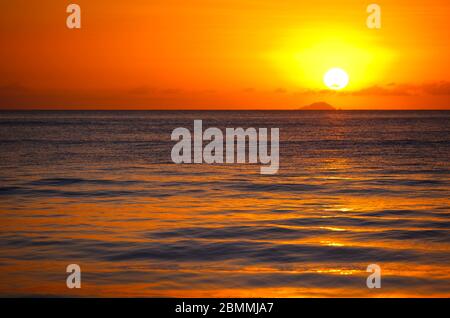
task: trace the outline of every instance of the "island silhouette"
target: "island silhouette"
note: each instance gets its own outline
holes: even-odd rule
[[[306,105],[298,109],[301,110],[337,110],[335,107],[325,102],[316,102],[309,105]]]

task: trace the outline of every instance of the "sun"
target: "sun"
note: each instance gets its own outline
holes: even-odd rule
[[[345,88],[348,84],[349,80],[349,76],[348,75],[343,69],[339,68],[332,68],[326,72],[323,79],[326,86],[331,89],[335,90],[339,90]]]

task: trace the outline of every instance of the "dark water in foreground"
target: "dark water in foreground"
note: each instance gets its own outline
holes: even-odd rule
[[[254,112],[0,112],[0,296],[232,296],[284,297],[299,296],[450,296],[450,112]],[[179,127],[192,128],[194,119],[202,119],[205,127],[280,127],[280,170],[278,175],[259,175],[259,165],[174,165],[170,159],[172,129]],[[65,267],[73,262],[82,267],[82,289],[67,290]],[[373,263],[382,267],[382,289],[370,291],[366,286],[366,266]]]

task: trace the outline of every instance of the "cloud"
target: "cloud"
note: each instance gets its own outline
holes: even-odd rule
[[[19,83],[11,83],[7,84],[0,86],[0,96],[7,95],[5,94],[12,95],[26,93],[30,92],[29,91],[29,89],[23,85],[22,85]]]
[[[281,94],[286,93],[287,93],[287,90],[283,88],[278,88],[273,92],[278,93],[283,93]]]
[[[155,109],[174,109],[194,107],[206,108],[211,105],[215,106],[222,102],[221,107],[225,106],[223,96],[213,90],[208,89],[187,91],[174,87],[157,88],[143,85],[121,90],[117,89],[85,90],[87,89],[32,89],[16,83],[12,84],[0,85],[0,109],[63,109],[67,108],[82,109],[146,109],[150,108]]]
[[[414,95],[415,89],[409,85],[390,85],[385,87],[376,85],[369,87],[365,88],[355,91],[349,92],[350,95],[359,96],[409,96]]]
[[[423,88],[424,92],[430,95],[450,95],[450,82],[444,81],[439,82],[425,85],[423,85]]]
[[[325,89],[307,89],[299,91],[295,94],[304,95],[327,95],[334,96],[332,95],[349,96],[421,96],[430,95],[434,96],[439,95],[446,95],[450,96],[450,82],[446,81],[440,81],[440,82],[417,84],[401,83],[402,84],[393,83],[389,83],[385,85],[375,85],[355,90],[350,90],[336,91]]]
[[[440,82],[417,84],[402,84],[390,83],[384,86],[379,86],[377,85],[354,91],[348,93],[355,96],[420,96],[429,95],[433,96],[444,95],[450,95],[450,82],[446,81],[440,81]]]
[[[187,108],[216,109],[255,108],[259,109],[284,108],[296,108],[318,98],[347,98],[347,103],[352,103],[352,97],[356,100],[360,97],[365,97],[369,102],[371,97],[384,97],[387,101],[392,97],[401,96],[406,98],[404,103],[413,103],[420,97],[425,100],[438,99],[441,106],[447,108],[450,97],[450,81],[445,81],[418,84],[402,83],[392,83],[375,85],[355,90],[334,91],[327,89],[310,89],[304,88],[296,89],[279,87],[279,88],[263,90],[251,87],[234,91],[225,89],[219,90],[204,89],[190,90],[185,90],[174,87],[155,87],[143,85],[121,89],[86,90],[78,89],[38,89],[31,87],[27,87],[21,83],[7,83],[0,86],[0,109],[62,109],[66,108],[87,109],[183,109]]]

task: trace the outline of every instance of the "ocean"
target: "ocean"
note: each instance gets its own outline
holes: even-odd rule
[[[31,112],[0,112],[0,296],[190,297],[450,297],[450,111],[84,111],[35,111]],[[276,175],[260,175],[260,164],[174,164],[171,159],[171,132],[178,127],[192,128],[195,119],[202,120],[204,127],[280,128],[280,168]],[[67,289],[67,264],[78,264],[81,268],[82,289]],[[381,288],[369,289],[366,284],[370,263],[381,267]]]

